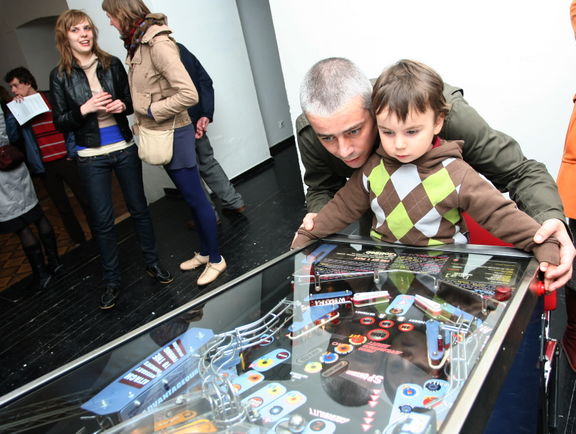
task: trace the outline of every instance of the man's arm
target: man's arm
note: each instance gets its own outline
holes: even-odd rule
[[[191,118],[197,120],[202,117],[207,117],[212,123],[214,110],[214,96],[213,81],[197,58],[182,44],[178,43],[178,47],[180,51],[180,58],[196,87],[199,95],[199,102],[197,106],[191,106],[195,109],[194,114],[191,114]]]
[[[503,133],[492,129],[487,123],[463,98],[461,90],[446,85],[445,94],[451,109],[440,135],[447,140],[464,140],[463,157],[474,169],[484,175],[501,191],[510,193],[510,198],[517,203],[518,207],[540,223],[552,218],[564,221],[563,207],[554,181],[543,164],[536,161],[527,159],[523,154],[519,144],[512,138]]]
[[[335,194],[346,182],[347,178],[352,174],[353,170],[348,167],[343,163],[324,149],[313,130],[308,124],[304,116],[300,115],[296,122],[297,140],[301,160],[304,167],[304,182],[307,186],[306,197],[307,208],[309,213],[317,213]]]
[[[16,119],[13,114],[9,112],[5,117],[6,133],[11,144],[12,143],[16,143],[22,140],[22,136],[20,127]]]
[[[566,227],[562,204],[554,181],[543,164],[526,158],[523,154],[519,144],[512,138],[503,133],[492,129],[482,117],[464,100],[462,90],[445,84],[444,94],[451,108],[440,134],[444,139],[451,140],[460,139],[464,140],[463,157],[474,169],[488,178],[500,191],[509,193],[520,209],[542,224],[534,238],[537,243],[541,243],[552,235],[561,243],[560,266],[546,270],[544,266],[540,268],[546,272],[546,279],[554,281],[549,289],[554,290],[564,285],[571,277],[573,259],[576,253]]]

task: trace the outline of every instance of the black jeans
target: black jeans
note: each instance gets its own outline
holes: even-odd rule
[[[71,205],[65,189],[65,184],[70,188],[78,201],[87,217],[89,212],[86,196],[76,165],[73,161],[64,158],[47,163],[44,163],[45,173],[40,175],[49,196],[53,202],[63,222],[65,228],[73,242],[77,243],[81,243],[85,241],[85,236]]]
[[[142,176],[142,165],[137,153],[137,147],[133,145],[125,149],[100,156],[78,158],[78,165],[89,200],[91,213],[91,220],[93,233],[97,241],[101,256],[101,260],[104,271],[104,280],[108,283],[119,285],[121,280],[117,235],[114,225],[114,218],[112,196],[112,171],[116,174],[128,209],[133,219],[139,243],[147,265],[153,265],[158,262],[158,258],[153,227],[144,191]]]

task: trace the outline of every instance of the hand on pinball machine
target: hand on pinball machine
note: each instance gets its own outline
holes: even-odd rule
[[[553,235],[560,243],[560,264],[557,266],[553,266],[545,262],[540,263],[540,269],[545,275],[545,282],[547,282],[547,291],[551,292],[556,290],[563,286],[568,282],[572,275],[572,268],[574,259],[576,252],[571,238],[566,229],[565,223],[558,219],[550,219],[543,222],[541,227],[534,236],[534,240],[538,245]]]

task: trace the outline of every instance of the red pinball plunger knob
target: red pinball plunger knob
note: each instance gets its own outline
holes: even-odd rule
[[[545,286],[543,281],[535,281],[531,286],[531,288],[533,291],[537,296],[541,296],[545,294]]]
[[[504,301],[508,300],[511,296],[512,292],[510,286],[500,285],[495,288],[495,293],[494,295],[497,301]]]

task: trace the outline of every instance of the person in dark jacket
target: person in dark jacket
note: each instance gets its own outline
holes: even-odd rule
[[[159,263],[153,227],[143,187],[142,167],[126,116],[133,113],[127,74],[120,60],[100,49],[97,43],[97,30],[89,16],[80,10],[68,10],[60,15],[55,26],[57,48],[60,55],[59,65],[51,72],[50,85],[53,100],[54,122],[59,129],[66,132],[74,132],[78,149],[78,165],[90,202],[93,230],[99,247],[104,273],[105,287],[101,297],[100,309],[108,309],[115,305],[121,286],[121,277],[112,201],[112,171],[116,174],[128,209],[133,219],[148,274],[161,283],[168,284],[174,279]]]
[[[222,201],[222,212],[232,214],[241,214],[246,209],[242,196],[237,192],[219,163],[215,158],[213,149],[207,135],[208,124],[213,121],[214,105],[214,92],[212,80],[198,59],[181,43],[177,43],[180,53],[180,58],[197,89],[199,96],[199,103],[188,108],[190,118],[196,129],[196,154],[200,175],[211,190]]]

